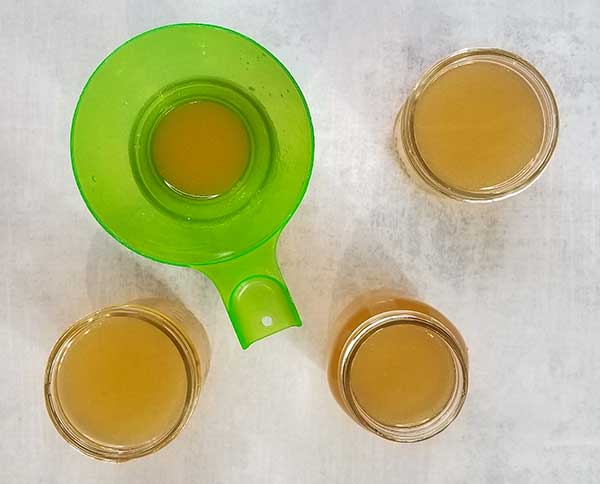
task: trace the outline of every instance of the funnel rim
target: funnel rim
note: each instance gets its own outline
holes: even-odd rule
[[[88,210],[101,227],[118,242],[130,250],[142,256],[155,261],[175,266],[188,267],[197,267],[225,262],[236,259],[256,249],[280,233],[287,224],[298,208],[306,193],[312,174],[314,163],[315,142],[313,120],[306,99],[296,80],[283,63],[265,47],[253,39],[235,30],[214,24],[204,23],[184,22],[163,25],[143,32],[128,39],[110,52],[97,66],[87,80],[78,98],[71,122],[70,135],[70,156],[72,170],[78,190]],[[74,150],[75,136],[75,128],[83,98],[96,75],[110,59],[126,46],[142,37],[164,30],[187,26],[194,26],[223,31],[230,33],[250,43],[259,49],[275,62],[289,80],[299,96],[306,118],[309,135],[307,140],[309,153],[306,174],[297,195],[286,216],[271,230],[255,242],[240,250],[225,256],[197,262],[183,262],[170,260],[139,249],[111,229],[110,224],[104,221],[93,207],[85,192],[77,167]]]

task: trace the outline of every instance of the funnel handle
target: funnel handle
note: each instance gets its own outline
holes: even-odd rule
[[[302,325],[300,318],[278,266],[276,258],[276,248],[279,232],[270,239],[270,240],[248,253],[235,259],[220,263],[192,267],[207,275],[215,284],[222,298],[241,346],[245,349],[257,341],[289,327]]]

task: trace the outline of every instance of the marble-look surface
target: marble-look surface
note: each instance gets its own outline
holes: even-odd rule
[[[472,0],[426,1],[251,1],[83,2],[3,0],[0,15],[0,163],[0,483],[357,483],[600,483],[600,323],[600,171],[600,4],[596,0],[506,2]],[[315,173],[303,204],[283,234],[279,250],[281,266],[306,326],[289,330],[242,352],[214,287],[198,272],[152,263],[126,250],[104,233],[84,207],[71,174],[68,146],[70,120],[79,92],[94,67],[119,43],[151,27],[185,20],[222,24],[249,34],[277,55],[292,70],[311,107],[316,133]],[[213,347],[212,368],[194,417],[181,436],[161,452],[138,461],[115,466],[86,458],[67,446],[51,426],[42,401],[42,377],[48,351],[69,322],[101,306],[154,295],[177,297],[204,321]],[[396,112],[420,72],[443,55],[468,46],[495,46],[515,51],[538,66],[555,91],[560,108],[561,130],[557,151],[547,171],[531,189],[509,201],[483,206],[461,204],[425,193],[401,171],[391,147],[391,129]],[[402,287],[440,309],[460,328],[471,350],[471,389],[464,411],[455,423],[437,438],[415,445],[393,445],[358,428],[340,411],[328,393],[323,367],[326,329],[340,308],[362,289],[384,286]]]

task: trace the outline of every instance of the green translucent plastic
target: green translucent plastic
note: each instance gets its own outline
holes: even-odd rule
[[[74,116],[71,134],[71,155],[75,177],[82,196],[95,218],[118,241],[139,254],[161,262],[190,267],[204,273],[214,281],[224,302],[243,349],[257,340],[291,326],[301,326],[301,321],[278,267],[275,254],[278,236],[304,196],[311,173],[314,147],[313,132],[309,111],[301,91],[288,71],[272,54],[252,40],[236,32],[212,25],[181,24],[166,26],[143,33],[119,47],[103,61],[90,78],[81,95]],[[151,161],[149,147],[153,129],[166,113],[179,104],[200,99],[221,102],[238,113],[245,123],[251,140],[251,153],[248,168],[242,179],[228,192],[214,198],[193,198],[177,194],[158,177]]]

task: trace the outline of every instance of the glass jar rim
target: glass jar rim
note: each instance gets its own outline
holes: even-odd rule
[[[515,195],[524,190],[537,180],[548,164],[556,147],[559,129],[559,114],[557,102],[548,83],[542,75],[531,63],[514,53],[496,48],[478,48],[460,50],[441,59],[423,73],[409,95],[405,103],[398,114],[396,124],[400,129],[399,137],[402,145],[401,157],[406,161],[425,183],[435,190],[453,199],[468,202],[488,202],[501,200]],[[416,105],[421,94],[436,80],[450,70],[474,62],[492,62],[503,66],[521,77],[530,87],[539,101],[544,125],[542,141],[535,157],[522,169],[512,177],[494,186],[473,190],[469,190],[446,183],[433,172],[419,152],[414,131],[414,114]]]
[[[468,365],[466,351],[445,324],[431,315],[412,310],[391,310],[374,315],[357,326],[347,338],[341,350],[338,363],[338,388],[342,403],[353,419],[363,427],[381,437],[395,442],[408,443],[420,441],[430,438],[442,431],[458,416],[466,398],[468,387]],[[362,344],[377,331],[387,327],[400,324],[407,324],[420,326],[434,333],[442,339],[451,354],[455,372],[454,387],[448,401],[442,410],[436,415],[422,423],[411,425],[390,425],[376,420],[360,405],[351,388],[351,368],[354,358]]]
[[[117,462],[121,462],[151,454],[164,447],[176,437],[187,423],[197,403],[202,376],[201,365],[196,349],[187,335],[166,315],[154,309],[133,303],[107,307],[84,317],[69,326],[55,344],[49,356],[45,373],[44,392],[46,407],[51,420],[59,434],[71,445],[83,453],[96,459]],[[149,441],[132,445],[121,445],[98,442],[78,429],[70,420],[62,407],[57,389],[58,375],[63,359],[74,340],[102,319],[116,316],[129,316],[153,325],[164,333],[176,347],[181,357],[186,371],[187,385],[186,395],[180,416],[170,429]]]

